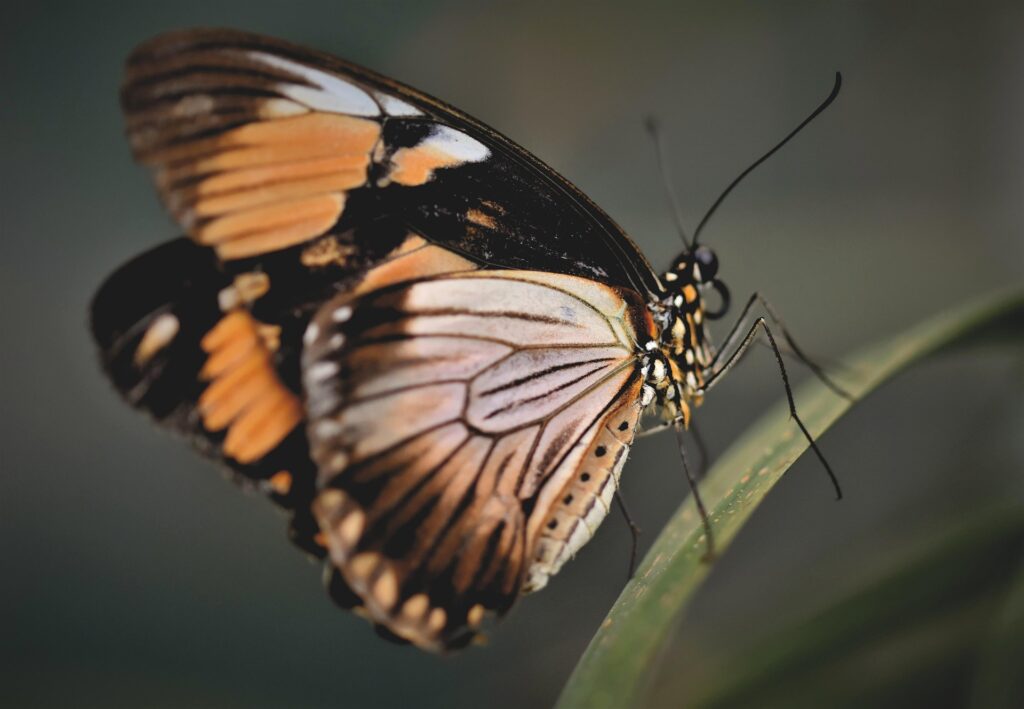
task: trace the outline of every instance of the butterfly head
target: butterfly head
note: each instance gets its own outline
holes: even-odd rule
[[[684,251],[676,258],[674,267],[665,274],[663,280],[668,284],[670,289],[678,284],[692,283],[702,287],[713,283],[717,274],[719,265],[717,256],[711,248],[702,244],[691,250]]]
[[[713,320],[720,318],[727,312],[730,304],[730,294],[728,289],[718,277],[719,263],[717,256],[710,247],[701,244],[684,251],[675,259],[673,267],[662,275],[662,281],[669,296],[669,301],[676,307],[681,307],[677,301],[680,296],[687,303],[699,302],[703,317]],[[715,310],[706,309],[704,295],[713,290],[717,293],[719,303]]]
[[[717,278],[719,267],[717,255],[710,247],[701,244],[683,252],[675,259],[674,266],[662,276],[662,281],[666,287],[672,307],[679,308],[685,303],[698,303],[702,319],[716,320],[724,316],[730,306],[730,293],[724,282]],[[713,310],[707,308],[704,297],[712,289],[718,294],[718,307]]]

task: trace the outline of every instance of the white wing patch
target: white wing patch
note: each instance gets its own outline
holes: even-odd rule
[[[380,107],[368,93],[359,87],[336,76],[307,65],[280,56],[257,51],[248,51],[245,55],[250,59],[274,68],[283,70],[299,77],[314,86],[304,86],[283,82],[277,85],[277,90],[291,99],[307,106],[311,109],[364,117],[380,116]]]
[[[410,117],[423,116],[422,112],[410,104],[396,97],[380,92],[376,92],[375,95],[377,101],[386,114],[393,117]]]
[[[481,162],[491,155],[489,149],[482,143],[462,132],[447,126],[439,125],[417,146],[435,149],[450,156],[459,163]]]

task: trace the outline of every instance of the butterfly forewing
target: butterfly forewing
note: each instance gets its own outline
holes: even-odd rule
[[[131,144],[138,160],[149,166],[165,203],[195,241],[213,248],[226,263],[295,251],[314,261],[331,244],[307,251],[319,239],[338,242],[342,271],[346,261],[356,262],[374,244],[342,237],[346,230],[385,214],[482,263],[507,268],[535,268],[583,276],[645,292],[658,289],[657,280],[643,256],[618,226],[576,188],[506,138],[443,103],[351,64],[277,40],[226,30],[195,30],[160,36],[137,49],[129,60],[122,97]]]
[[[557,570],[555,542],[541,543],[542,531],[566,547],[572,530],[554,536],[550,521],[571,516],[585,517],[593,505],[607,505],[608,473],[620,459],[620,454],[589,462],[599,438],[607,446],[610,417],[630,423],[618,434],[622,449],[631,440],[639,398],[638,341],[645,326],[629,293],[576,277],[530,272],[506,271],[457,274],[390,286],[360,296],[344,295],[326,304],[312,322],[303,365],[310,442],[323,489],[314,506],[333,561],[349,585],[363,598],[373,619],[398,635],[424,647],[441,648],[455,644],[478,625],[480,612],[507,610],[528,577]],[[581,482],[580,468],[593,462],[594,472]]]

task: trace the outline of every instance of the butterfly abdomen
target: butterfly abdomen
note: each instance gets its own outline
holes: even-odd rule
[[[633,440],[641,409],[634,401],[629,401],[608,415],[597,424],[599,432],[590,445],[575,472],[562,489],[560,495],[554,502],[540,528],[539,535],[523,589],[524,593],[540,590],[592,537],[609,512],[618,487],[619,478]]]

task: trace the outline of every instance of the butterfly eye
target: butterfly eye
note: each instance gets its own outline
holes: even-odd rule
[[[718,269],[718,262],[717,257],[713,251],[707,246],[699,245],[694,253],[695,264],[697,267],[697,277],[700,282],[705,283],[711,282],[717,273]]]

